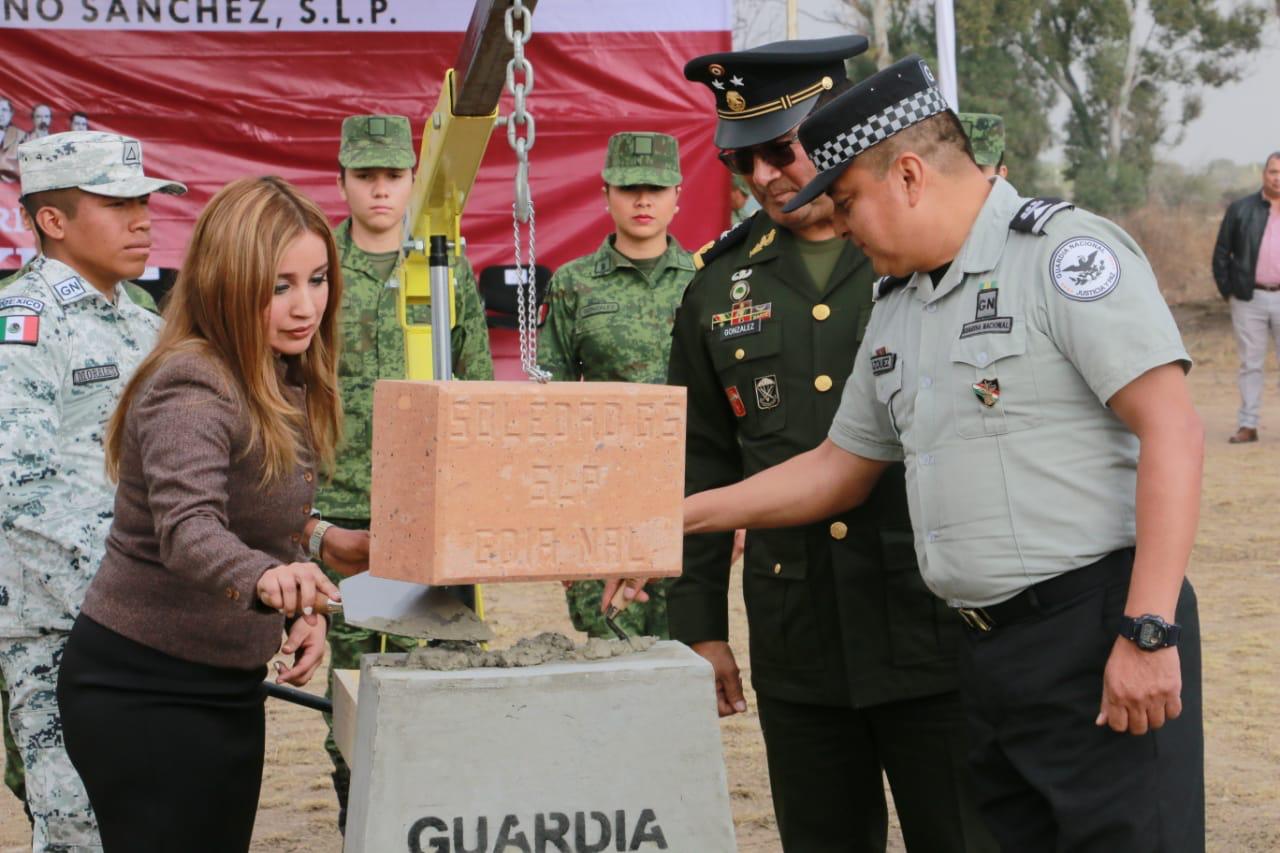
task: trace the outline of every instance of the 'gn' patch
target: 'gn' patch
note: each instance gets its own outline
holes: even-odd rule
[[[777,407],[780,403],[780,391],[776,379],[776,375],[766,375],[755,379],[754,384],[757,406],[760,410],[769,410]]]
[[[79,277],[72,276],[52,285],[56,297],[61,305],[67,305],[89,296],[89,292]]]
[[[620,305],[616,302],[603,302],[599,303],[593,303],[586,306],[579,312],[579,318],[584,319],[595,316],[600,315],[615,313],[620,310]]]
[[[1120,280],[1121,270],[1117,256],[1111,248],[1097,239],[1088,237],[1077,237],[1066,241],[1055,249],[1050,260],[1050,275],[1056,288],[1065,296],[1075,301],[1094,301],[1104,297],[1114,290]]]
[[[999,333],[1007,334],[1012,331],[1013,317],[998,317],[998,289],[987,282],[977,292],[977,303],[975,320],[964,324],[960,334],[961,339],[977,335]]]
[[[73,385],[85,385],[103,381],[114,380],[120,378],[120,372],[117,364],[104,364],[78,369],[72,371],[72,379]]]
[[[891,372],[896,367],[897,354],[889,352],[885,347],[881,347],[876,350],[871,359],[873,375],[882,375]]]

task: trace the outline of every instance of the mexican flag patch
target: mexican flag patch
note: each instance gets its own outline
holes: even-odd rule
[[[39,324],[40,317],[32,315],[0,317],[0,344],[19,344],[34,345],[38,342]]]

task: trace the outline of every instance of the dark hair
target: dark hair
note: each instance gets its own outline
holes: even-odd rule
[[[72,119],[76,118],[77,116],[83,118],[87,121],[89,117],[88,114],[82,111],[76,111],[71,113],[69,118]]]
[[[1268,156],[1264,162],[1264,170],[1268,167],[1272,160],[1280,159],[1280,150],[1274,151],[1270,154]]]
[[[45,207],[54,207],[70,219],[75,217],[78,207],[81,191],[75,188],[62,188],[32,193],[22,196],[19,201],[26,212],[38,239],[42,245],[46,235],[38,223],[36,215],[39,210]]]

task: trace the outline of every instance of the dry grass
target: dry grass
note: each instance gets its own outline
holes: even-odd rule
[[[1252,446],[1228,446],[1224,439],[1233,430],[1236,405],[1234,353],[1225,306],[1220,302],[1181,306],[1176,313],[1198,367],[1191,373],[1191,386],[1209,433],[1201,524],[1190,573],[1200,595],[1204,640],[1207,799],[1210,851],[1280,851],[1280,786],[1275,785],[1280,756],[1278,655],[1276,637],[1280,636],[1280,575],[1275,560],[1280,551],[1280,526],[1274,521],[1280,466],[1280,394],[1269,388],[1264,410],[1263,441]],[[254,846],[255,851],[338,853],[342,844],[334,826],[335,809],[328,791],[328,761],[321,747],[324,731],[318,713],[273,701],[267,705],[270,749]],[[739,850],[754,853],[774,853],[778,848],[757,717],[751,712],[721,725]],[[569,630],[558,584],[490,586],[487,601],[501,643],[538,630]],[[28,842],[25,822],[16,801],[0,794],[0,851],[19,851]],[[746,626],[739,592],[733,592],[731,613],[734,648],[746,650]],[[903,850],[895,833],[890,850]]]

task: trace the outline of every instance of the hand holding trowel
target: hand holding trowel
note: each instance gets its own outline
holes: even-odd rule
[[[648,583],[648,578],[636,579],[613,579],[606,581],[604,592],[602,596],[602,609],[606,624],[615,635],[634,647],[631,637],[627,633],[615,620],[618,615],[634,602],[643,603],[649,601],[649,594],[642,588]]]

